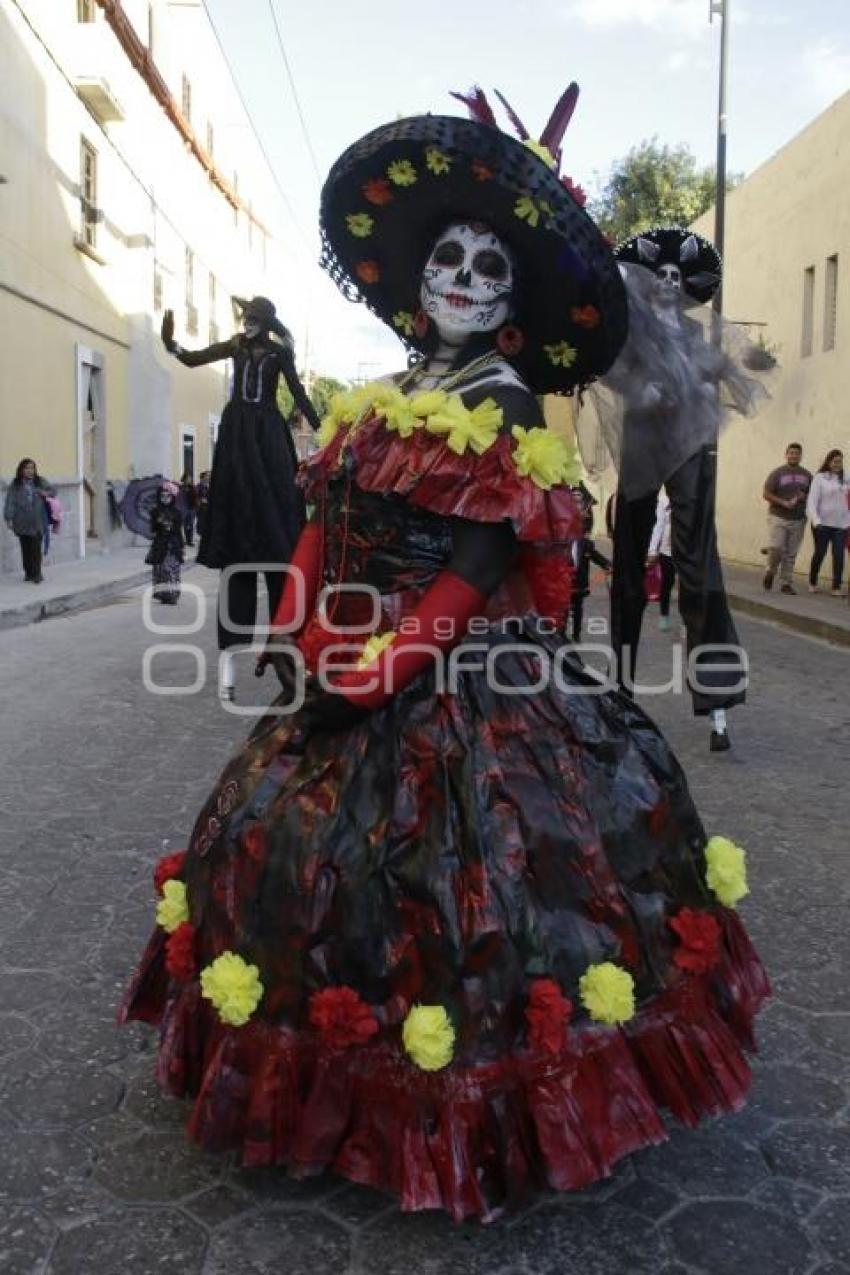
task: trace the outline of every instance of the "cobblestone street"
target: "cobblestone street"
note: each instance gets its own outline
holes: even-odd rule
[[[529,1211],[487,1227],[453,1224],[440,1215],[401,1216],[389,1198],[330,1177],[294,1184],[279,1172],[246,1170],[194,1150],[183,1134],[183,1105],[159,1097],[153,1082],[154,1032],[113,1026],[117,1002],[153,924],[152,864],[165,852],[182,848],[207,789],[250,723],[221,710],[211,673],[203,693],[181,697],[150,695],[142,685],[143,654],[150,641],[199,643],[214,670],[213,617],[198,636],[151,638],[142,625],[139,591],[101,608],[0,634],[2,857],[0,863],[0,1269],[6,1275],[249,1275],[508,1275],[836,1275],[850,1271],[850,878],[847,868],[846,769],[850,748],[847,653],[750,619],[738,623],[753,666],[750,704],[729,716],[736,748],[728,755],[708,755],[706,723],[692,720],[688,700],[668,695],[647,701],[685,765],[707,829],[730,836],[748,849],[751,893],[740,909],[774,981],[776,997],[762,1017],[753,1098],[744,1113],[696,1132],[673,1132],[669,1142],[623,1163],[612,1179],[580,1195],[541,1197]],[[191,658],[172,650],[153,662],[156,680],[186,685],[194,675]],[[648,614],[644,675],[661,674],[669,658],[670,635],[657,633]],[[189,577],[213,599],[216,577],[199,569]],[[245,678],[244,691],[272,697],[272,683]],[[191,620],[194,602],[185,597],[175,618]]]

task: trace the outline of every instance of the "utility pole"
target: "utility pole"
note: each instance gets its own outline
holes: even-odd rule
[[[725,236],[727,122],[726,93],[728,66],[728,20],[731,0],[709,0],[709,21],[713,23],[714,15],[719,16],[721,29],[716,174],[715,219],[714,240],[715,246],[722,260],[724,256]],[[722,281],[713,298],[713,307],[716,314],[721,317],[723,306],[723,288]]]

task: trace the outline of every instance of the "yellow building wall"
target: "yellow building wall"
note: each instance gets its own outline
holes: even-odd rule
[[[770,396],[754,420],[736,418],[721,436],[717,516],[722,554],[734,560],[762,566],[766,507],[761,494],[766,473],[783,462],[786,443],[798,440],[804,447],[804,465],[815,471],[829,447],[839,447],[850,454],[850,124],[850,92],[842,97],[735,190],[727,199],[723,313],[727,319],[765,324],[748,330],[753,337],[760,332],[777,355],[781,366],[764,380]],[[838,254],[836,333],[834,350],[824,350],[826,258]],[[801,356],[804,270],[815,267],[813,354]],[[713,209],[696,223],[694,228],[711,239],[714,225]],[[807,565],[807,545],[798,557],[798,569]]]

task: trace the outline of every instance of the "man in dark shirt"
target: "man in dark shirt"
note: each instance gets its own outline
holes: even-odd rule
[[[768,520],[768,568],[763,581],[765,590],[771,590],[778,569],[781,582],[781,593],[794,594],[793,579],[794,564],[804,533],[806,518],[806,502],[813,475],[802,466],[802,446],[798,443],[790,443],[786,449],[786,463],[770,472],[764,484],[763,497],[769,504]]]

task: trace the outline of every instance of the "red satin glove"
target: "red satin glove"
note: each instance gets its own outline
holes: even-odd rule
[[[341,696],[350,704],[364,710],[373,710],[381,707],[402,690],[421,672],[434,663],[435,653],[449,650],[463,637],[470,619],[484,611],[488,596],[451,570],[442,570],[404,624],[405,632],[398,634],[390,645],[366,668],[346,671],[333,681],[334,692],[330,698]]]

